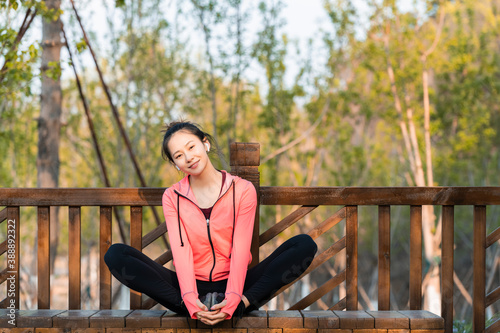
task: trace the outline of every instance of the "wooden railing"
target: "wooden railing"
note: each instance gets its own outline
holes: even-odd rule
[[[378,206],[379,249],[378,254],[378,310],[390,310],[390,226],[391,222],[390,207],[397,205],[410,206],[410,243],[409,310],[422,309],[422,205],[442,206],[441,279],[442,298],[441,302],[442,316],[445,320],[445,332],[453,332],[453,307],[454,205],[473,205],[474,278],[473,309],[474,332],[500,332],[500,319],[485,328],[485,309],[500,299],[500,286],[486,295],[486,276],[485,257],[486,249],[500,240],[500,227],[487,236],[486,229],[486,205],[500,205],[500,187],[334,187],[282,187],[260,186],[259,177],[259,144],[233,144],[231,148],[231,172],[249,180],[256,186],[260,205],[291,205],[300,207],[261,234],[258,223],[255,224],[252,251],[255,265],[259,257],[259,248],[320,206],[344,206],[307,232],[314,240],[345,219],[345,234],[326,249],[321,249],[304,275],[308,274],[345,248],[346,268],[288,309],[304,309],[344,282],[346,287],[346,297],[341,299],[335,304],[328,304],[330,310],[358,310],[358,206]],[[130,244],[141,251],[159,237],[165,237],[166,227],[164,222],[143,236],[143,208],[149,206],[160,206],[164,188],[87,188],[29,189],[5,188],[0,190],[0,206],[6,206],[0,213],[0,222],[5,225],[7,238],[0,245],[0,254],[6,254],[8,266],[0,273],[0,283],[6,283],[6,289],[19,290],[19,251],[20,227],[23,222],[20,218],[20,206],[37,206],[38,216],[37,245],[38,309],[51,309],[50,294],[49,248],[50,231],[49,224],[50,206],[67,206],[68,210],[69,251],[68,255],[69,285],[69,309],[81,309],[81,208],[85,206],[99,206],[99,309],[110,309],[112,304],[111,275],[104,262],[104,255],[112,242],[112,208],[118,206],[130,206]],[[148,309],[156,304],[152,299],[142,300],[140,293],[130,291],[130,309]],[[7,293],[7,297],[1,301],[0,308],[19,307],[19,293]],[[164,264],[173,258],[168,250],[155,261]],[[276,293],[281,293],[290,286],[286,286]]]

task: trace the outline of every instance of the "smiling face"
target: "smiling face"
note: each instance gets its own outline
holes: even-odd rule
[[[207,152],[207,144],[209,148],[209,141],[202,142],[199,137],[186,131],[180,130],[173,134],[168,143],[168,150],[173,161],[178,167],[182,171],[187,174],[194,175],[200,175],[206,167],[208,163],[210,163]]]

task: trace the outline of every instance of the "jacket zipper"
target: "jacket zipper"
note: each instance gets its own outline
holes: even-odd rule
[[[215,268],[216,262],[215,252],[213,244],[211,238],[209,222],[209,219],[206,219],[207,225],[207,229],[209,241],[212,249],[213,259],[213,264],[212,268],[210,272],[209,279],[210,282],[212,282],[212,276],[214,268]]]
[[[213,257],[213,266],[210,272],[209,279],[210,282],[212,282],[212,274],[215,267],[216,262],[215,251],[211,238],[210,231],[209,223],[209,219],[206,219],[207,225],[207,229],[209,242],[211,246]],[[199,209],[202,214],[204,214],[203,213],[200,207],[190,199],[177,191],[178,190],[174,190],[178,195],[186,199]],[[231,184],[227,190],[218,198],[212,207],[214,207],[217,203],[231,188],[234,184],[234,179],[233,181],[232,179]]]

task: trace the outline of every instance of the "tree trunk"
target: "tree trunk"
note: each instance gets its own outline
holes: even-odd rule
[[[49,63],[60,63],[60,51],[62,46],[60,34],[61,30],[60,20],[50,21],[43,19],[42,28],[42,64],[41,97],[40,116],[38,120],[39,139],[38,144],[37,169],[37,183],[38,187],[58,187],[59,167],[59,153],[61,106],[62,94],[60,84],[60,79],[54,80],[46,75],[46,72],[49,67]],[[51,271],[53,272],[55,257],[57,252],[59,223],[58,216],[58,209],[52,207],[50,213],[50,254],[51,252],[50,265]],[[61,4],[61,0],[46,0],[45,2],[48,8],[58,10]]]

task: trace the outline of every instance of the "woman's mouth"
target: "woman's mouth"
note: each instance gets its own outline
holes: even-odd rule
[[[198,161],[194,163],[190,166],[188,167],[191,169],[193,169],[197,167],[199,163],[199,161]]]

